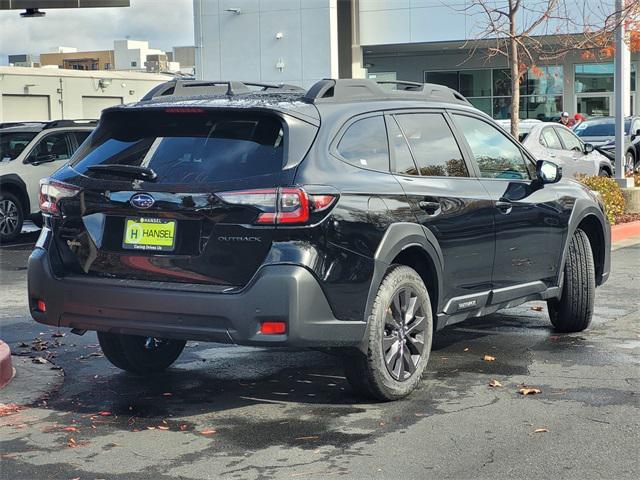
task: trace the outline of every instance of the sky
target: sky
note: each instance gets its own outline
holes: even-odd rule
[[[130,0],[131,6],[126,8],[44,9],[46,16],[41,18],[21,18],[18,10],[0,10],[0,66],[8,63],[7,55],[27,53],[37,54],[46,53],[59,46],[76,47],[81,51],[113,49],[113,41],[118,39],[149,40],[150,47],[170,51],[173,46],[194,45],[193,0]]]

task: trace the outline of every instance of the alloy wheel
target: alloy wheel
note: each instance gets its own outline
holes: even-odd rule
[[[632,176],[634,172],[634,156],[631,152],[627,152],[625,155],[625,160],[624,171],[627,177],[628,176]]]
[[[415,371],[421,359],[424,350],[425,316],[417,294],[413,289],[406,287],[398,290],[394,295],[389,306],[386,310],[384,324],[384,330],[382,340],[382,347],[386,366],[390,374],[395,380],[404,381],[411,377]]]
[[[19,214],[18,207],[12,200],[4,199],[0,201],[0,234],[7,236],[12,235],[16,230],[19,224]]]

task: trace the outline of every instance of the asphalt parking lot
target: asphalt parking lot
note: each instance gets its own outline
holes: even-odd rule
[[[30,399],[36,402],[15,411],[0,411],[1,477],[8,479],[147,479],[427,478],[450,479],[489,478],[638,478],[640,466],[640,243],[629,243],[614,250],[611,280],[598,290],[592,328],[579,334],[558,335],[551,329],[544,303],[531,303],[484,318],[469,320],[438,333],[421,388],[406,400],[393,403],[367,403],[355,397],[345,381],[339,359],[316,351],[291,351],[191,343],[169,372],[142,379],[120,372],[102,356],[93,332],[81,337],[33,323],[26,308],[26,262],[37,231],[0,248],[0,335],[19,356],[18,376],[0,395],[0,401]],[[541,390],[539,394],[525,396],[517,393],[523,385]],[[488,386],[495,379],[501,386]]]

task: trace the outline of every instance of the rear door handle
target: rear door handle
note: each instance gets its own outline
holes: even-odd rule
[[[495,205],[496,207],[501,213],[506,214],[510,213],[513,207],[512,203],[507,201],[501,200],[497,201],[496,201]]]
[[[422,200],[418,202],[418,207],[429,214],[435,214],[439,213],[441,206],[439,202],[426,200]]]

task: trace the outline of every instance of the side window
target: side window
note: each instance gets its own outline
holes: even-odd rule
[[[420,113],[418,114],[400,114],[395,117],[407,139],[421,175],[426,176],[444,176],[465,177],[469,176],[463,157],[451,130],[442,114],[436,113]]]
[[[28,160],[30,162],[41,162],[62,160],[66,160],[71,157],[70,144],[67,133],[55,133],[47,136],[40,140],[29,155]]]
[[[393,154],[394,163],[393,168],[393,172],[405,175],[411,175],[415,176],[419,175],[418,171],[405,138],[393,117],[388,117],[387,122],[387,126],[390,142],[390,147]]]
[[[553,128],[547,127],[542,130],[541,137],[541,143],[549,148],[553,149],[562,150],[562,145],[559,140]]]
[[[479,169],[482,178],[515,179],[531,179],[528,167],[529,163],[520,150],[500,129],[476,118],[462,115],[454,114],[457,122],[469,145]]]
[[[78,147],[83,143],[90,134],[92,132],[88,131],[77,131],[72,133],[75,137],[76,143]]]
[[[580,140],[571,132],[563,128],[555,128],[556,132],[560,137],[565,146],[565,150],[569,150],[582,151],[582,144]]]
[[[342,158],[352,165],[375,170],[385,171],[389,172],[389,156],[387,136],[384,120],[382,116],[375,116],[359,120],[349,126],[340,141],[337,147],[337,151]]]

